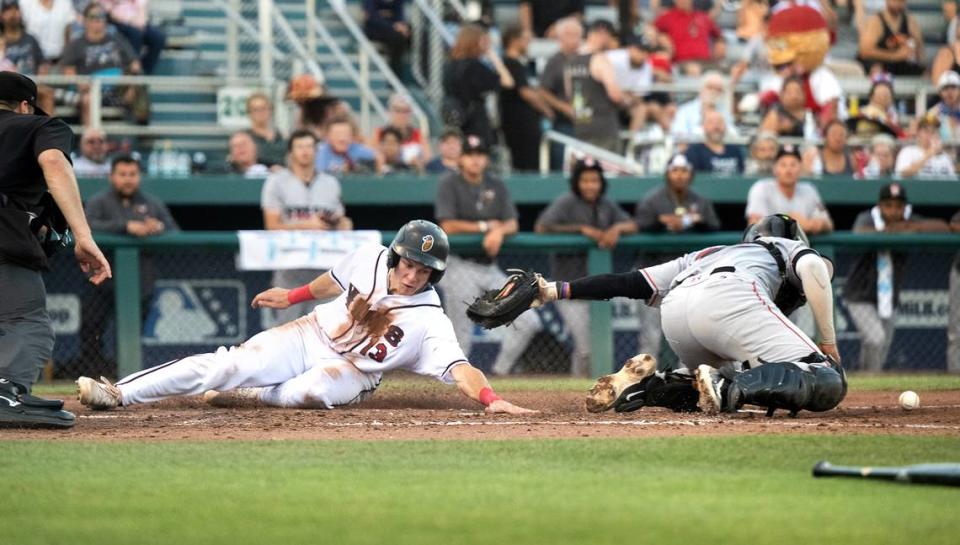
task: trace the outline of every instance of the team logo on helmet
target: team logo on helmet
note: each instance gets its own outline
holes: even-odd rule
[[[425,252],[429,252],[433,247],[434,243],[434,239],[433,235],[426,235],[422,237],[421,251]]]

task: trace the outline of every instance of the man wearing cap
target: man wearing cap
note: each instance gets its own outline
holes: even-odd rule
[[[774,179],[761,179],[754,183],[748,194],[746,212],[746,218],[751,226],[769,214],[787,214],[797,221],[801,228],[808,234],[821,234],[833,231],[833,222],[815,186],[807,182],[799,182],[802,163],[799,149],[793,145],[784,145],[779,149],[773,167]]]
[[[475,135],[467,135],[464,139],[459,172],[448,173],[439,178],[435,203],[435,215],[437,222],[448,235],[465,234],[478,234],[482,236],[482,248],[450,254],[445,275],[444,306],[453,323],[456,335],[469,359],[474,324],[466,317],[467,302],[486,290],[498,288],[506,282],[506,276],[495,263],[505,238],[518,232],[518,212],[503,182],[488,172],[489,152],[485,142]],[[500,351],[492,369],[495,374],[509,373],[529,341],[541,327],[537,313],[524,313],[504,333]]]
[[[717,231],[722,226],[711,201],[701,196],[690,188],[694,178],[694,168],[684,154],[676,154],[668,161],[664,177],[664,185],[650,190],[635,206],[634,220],[640,232],[661,233],[692,233]],[[659,309],[640,303],[637,307],[639,326],[638,352],[644,352],[656,355],[660,353],[661,338]],[[680,254],[644,254],[639,256],[638,269],[676,259]]]
[[[73,136],[68,126],[60,120],[50,118],[36,106],[37,86],[26,76],[4,71],[0,75],[0,181],[0,333],[0,425],[30,427],[37,426],[70,427],[75,423],[74,415],[62,410],[62,403],[43,400],[29,395],[40,369],[52,356],[54,337],[50,319],[46,311],[46,295],[41,273],[48,268],[47,256],[53,245],[40,242],[54,242],[48,225],[43,224],[44,211],[52,210],[53,206],[42,207],[47,191],[62,213],[75,238],[75,255],[82,270],[95,285],[111,276],[110,266],[94,241],[84,215],[76,180],[68,157]]]
[[[848,274],[845,292],[846,305],[861,337],[861,345],[859,370],[882,371],[894,334],[894,314],[905,275],[907,254],[901,252],[895,253],[888,250],[880,250],[859,255]],[[869,210],[863,211],[857,216],[852,229],[854,233],[897,233],[946,232],[950,229],[944,220],[924,218],[914,213],[908,202],[906,192],[899,183],[891,183],[881,188],[878,204]]]
[[[941,100],[927,111],[927,116],[935,117],[941,122],[940,135],[945,140],[951,140],[960,137],[960,74],[951,70],[942,73],[937,81],[937,91]]]
[[[895,169],[896,175],[902,178],[933,179],[956,179],[955,167],[953,158],[944,151],[942,141],[939,134],[940,122],[936,117],[925,116],[920,119],[916,133],[916,144],[906,146],[898,153]]]

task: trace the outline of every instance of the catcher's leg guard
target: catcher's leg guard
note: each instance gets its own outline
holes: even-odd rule
[[[730,386],[723,400],[723,411],[734,412],[746,403],[768,408],[768,414],[772,414],[775,409],[787,409],[794,415],[801,410],[820,412],[829,410],[837,406],[845,396],[847,389],[845,374],[838,364],[818,354],[805,358],[800,363],[813,364],[804,366],[788,362],[778,362],[768,363],[732,376]]]
[[[631,412],[646,406],[666,407],[676,412],[695,412],[699,410],[697,404],[699,395],[692,381],[692,376],[687,369],[665,372],[658,372],[625,389],[615,402],[613,407],[616,412]]]

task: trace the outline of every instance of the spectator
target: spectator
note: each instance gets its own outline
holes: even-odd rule
[[[352,230],[352,221],[346,216],[341,197],[341,186],[337,179],[323,172],[315,166],[317,140],[310,131],[298,130],[292,133],[288,143],[288,168],[271,173],[264,183],[261,196],[261,204],[265,230]],[[310,269],[277,270],[273,276],[272,285],[279,287],[301,286],[311,281],[324,272]],[[311,311],[315,303],[306,302],[293,305],[286,309],[278,311],[275,317],[278,323],[286,323],[306,314]]]
[[[100,178],[105,179],[111,176],[112,171],[116,168],[116,164],[112,165],[108,158],[108,145],[106,134],[101,129],[93,128],[87,128],[81,137],[79,154],[72,154],[73,169],[78,178]]]
[[[354,125],[349,117],[338,117],[330,121],[327,130],[327,141],[319,145],[316,155],[316,168],[322,172],[339,175],[358,173],[369,173],[381,171],[380,161],[374,150],[356,141]]]
[[[469,359],[473,333],[473,324],[466,315],[467,299],[485,290],[499,288],[506,282],[506,275],[497,267],[496,260],[505,239],[518,231],[518,212],[505,185],[488,171],[489,151],[484,142],[476,135],[467,135],[464,140],[459,172],[445,174],[438,182],[435,204],[435,216],[443,230],[450,235],[470,233],[482,235],[482,250],[453,253],[448,258],[444,281],[444,304],[464,353]],[[529,312],[520,315],[510,328],[504,330],[500,351],[492,368],[494,374],[508,374],[519,359],[528,342],[541,327],[537,313]]]
[[[859,176],[864,179],[889,178],[894,177],[897,146],[895,140],[890,136],[886,134],[877,134],[871,140],[870,151],[868,159]]]
[[[521,0],[519,4],[519,21],[523,29],[538,37],[556,38],[559,30],[556,23],[565,18],[573,18],[582,21],[584,12],[584,0]]]
[[[510,152],[512,168],[518,171],[537,171],[539,166],[539,148],[542,137],[541,116],[554,117],[553,111],[535,88],[528,83],[525,65],[525,57],[530,39],[530,34],[517,26],[507,28],[501,39],[504,47],[504,64],[514,80],[514,88],[500,90],[499,109],[503,134]]]
[[[838,119],[832,119],[824,129],[824,142],[821,150],[813,146],[804,153],[804,173],[815,176],[834,175],[852,176],[855,171],[854,162],[847,150],[847,145],[849,134],[846,125]]]
[[[228,166],[231,173],[241,175],[246,178],[264,178],[269,174],[270,170],[266,165],[258,162],[257,149],[253,138],[248,132],[240,131],[233,134],[229,141],[229,154],[227,158]]]
[[[694,176],[693,167],[684,155],[676,154],[667,161],[663,186],[651,189],[635,206],[634,219],[639,231],[654,233],[689,233],[717,231],[720,227],[720,222],[712,203],[690,189]],[[659,306],[651,306],[639,301],[636,307],[639,321],[638,336],[638,352],[660,355],[662,342]],[[638,258],[637,268],[664,263],[681,255],[667,252],[666,254],[641,254]]]
[[[425,169],[428,174],[443,174],[449,172],[458,172],[462,149],[462,135],[457,129],[448,129],[440,136],[439,145],[439,156],[428,162]]]
[[[705,65],[710,65],[723,60],[727,51],[720,30],[707,13],[693,10],[693,0],[675,0],[674,7],[666,11],[655,20],[657,30],[669,36],[674,50],[673,61],[679,64],[684,74],[695,76],[700,75]]]
[[[444,109],[455,114],[445,113],[449,117],[455,117],[459,123],[458,127],[463,133],[477,135],[485,142],[492,143],[496,141],[495,133],[484,102],[486,93],[498,91],[502,88],[513,88],[514,82],[509,72],[492,49],[490,38],[485,28],[475,24],[467,24],[461,28],[449,56],[450,60],[444,68]],[[484,63],[482,59],[487,59],[493,68]]]
[[[866,31],[868,21],[885,9],[885,0],[852,0],[854,12],[854,22],[857,33],[861,35]]]
[[[844,297],[848,311],[860,334],[861,348],[858,370],[882,371],[894,334],[894,317],[906,271],[907,254],[888,250],[879,251],[860,254],[853,265],[847,278]],[[946,222],[938,219],[927,219],[913,213],[904,189],[897,183],[890,183],[881,188],[878,204],[871,209],[860,213],[856,218],[853,227],[854,233],[896,233],[945,232],[949,230]]]
[[[619,109],[623,99],[611,64],[603,52],[590,50],[585,47],[582,53],[571,57],[564,68],[564,78],[570,88],[568,94],[571,98],[574,116],[574,135],[579,139],[594,145],[619,154],[622,148],[619,132]]]
[[[960,73],[949,70],[942,73],[937,82],[937,87],[940,101],[927,111],[926,117],[936,117],[940,123],[940,134],[942,139],[947,141],[960,139]]]
[[[786,214],[794,218],[805,232],[812,235],[832,232],[833,223],[815,186],[806,182],[799,182],[801,170],[801,156],[795,145],[784,145],[778,150],[773,169],[775,180],[762,179],[755,182],[748,193],[746,215],[749,225],[756,223],[765,216],[773,214]]]
[[[700,79],[701,87],[697,98],[680,105],[671,125],[670,133],[675,137],[688,139],[702,136],[702,123],[705,111],[716,110],[722,114],[727,128],[732,134],[736,134],[733,116],[723,101],[726,90],[726,80],[719,72],[708,72]]]
[[[938,86],[944,73],[950,71],[960,74],[960,44],[956,40],[956,28],[951,36],[951,41],[939,49],[933,60],[930,73],[931,83]],[[960,29],[960,25],[953,25],[959,27]]]
[[[960,373],[960,251],[955,256],[949,272],[949,296],[950,304],[947,331],[948,342],[947,365],[947,371],[953,373]],[[960,233],[960,210],[950,219],[950,228],[953,233]]]
[[[880,133],[887,133],[899,138],[905,137],[905,133],[900,126],[900,122],[894,99],[895,97],[892,78],[887,74],[874,75],[873,82],[868,97],[868,103],[860,109],[857,115],[847,120],[847,125],[854,130],[857,137],[868,138]]]
[[[280,168],[285,165],[287,144],[283,136],[276,128],[272,120],[273,114],[273,106],[271,101],[264,93],[256,92],[248,96],[246,103],[246,112],[251,124],[248,132],[256,145],[256,162],[272,168]]]
[[[381,174],[392,174],[408,172],[416,172],[421,170],[420,165],[416,164],[412,165],[405,162],[402,156],[402,136],[398,130],[392,127],[388,127],[380,131],[380,139],[378,146],[379,154],[382,160],[382,165]]]
[[[915,17],[907,13],[907,0],[886,0],[885,9],[867,19],[863,32],[859,36],[859,60],[868,74],[873,75],[879,72],[886,72],[896,75],[904,75],[915,76],[923,74],[924,68],[921,62],[925,59],[922,30]]]
[[[109,177],[111,187],[95,195],[86,202],[85,211],[91,227],[96,233],[124,234],[142,238],[180,230],[164,202],[140,190],[140,166],[138,160],[124,154],[113,159]],[[77,362],[63,371],[67,377],[79,372],[114,376],[117,370],[116,363],[104,356],[101,343],[106,325],[114,314],[115,304],[113,279],[109,279],[98,286],[91,285],[81,303],[80,356]],[[141,322],[145,317],[150,306],[156,275],[155,266],[149,254],[143,254],[140,259]]]
[[[385,47],[389,58],[390,67],[394,74],[402,77],[402,62],[404,54],[409,45],[411,34],[411,29],[404,17],[404,0],[364,0],[363,5],[365,19],[363,28],[365,34],[371,41],[380,43]]]
[[[99,4],[108,11],[110,21],[127,40],[140,60],[144,73],[153,74],[162,51],[166,42],[166,36],[159,28],[148,23],[149,13],[149,0],[98,0]]]
[[[939,135],[940,123],[936,117],[924,116],[919,123],[916,134],[916,144],[909,145],[902,148],[897,157],[895,170],[897,176],[904,178],[916,178],[920,179],[943,178],[956,179],[953,159],[944,151],[941,139]]]
[[[642,130],[649,118],[659,124],[663,130],[668,130],[671,120],[669,107],[672,103],[669,93],[650,92],[649,88],[655,82],[669,83],[672,79],[669,64],[662,63],[663,57],[655,55],[656,45],[642,36],[629,40],[624,48],[606,51],[605,54],[613,69],[617,84],[624,94],[624,98],[629,108],[628,124],[631,131]]]
[[[636,232],[637,226],[620,206],[605,196],[607,184],[600,164],[591,158],[576,161],[570,177],[570,191],[559,196],[540,214],[535,223],[535,232],[540,233],[577,233],[592,239],[601,248],[611,249],[615,247],[621,235]],[[560,305],[556,306],[573,338],[574,350],[571,372],[574,376],[590,377],[591,367],[590,353],[591,349],[590,334],[589,301],[580,301],[574,306]],[[585,254],[551,254],[552,278],[568,281],[587,276],[587,261]]]
[[[811,111],[807,108],[806,97],[803,80],[796,76],[784,78],[778,101],[768,110],[760,126],[760,130],[774,133],[780,136],[793,137],[804,137],[804,127],[807,113]]]
[[[566,80],[567,66],[571,60],[577,56],[582,42],[583,26],[577,18],[568,17],[556,22],[556,38],[560,50],[550,58],[545,66],[540,79],[541,86],[540,91],[544,99],[555,113],[552,129],[557,132],[572,136],[574,132],[574,113],[570,86]],[[564,145],[551,142],[551,170],[559,170],[563,168]]]
[[[140,63],[130,46],[122,36],[110,36],[106,31],[107,14],[97,3],[91,3],[84,11],[84,35],[70,43],[61,60],[64,75],[106,75],[137,74],[141,72]],[[119,87],[104,86],[104,102],[108,104],[122,104],[130,107],[137,98],[138,91],[136,87],[130,86],[125,88]],[[89,85],[79,86],[81,119],[84,125],[89,125]]]
[[[3,52],[0,58],[5,58],[12,66],[8,66],[3,69],[17,72],[26,75],[47,75],[50,70],[50,63],[46,60],[41,47],[36,38],[25,30],[21,12],[17,0],[4,0],[0,6],[0,27],[2,34]],[[38,85],[37,105],[46,112],[53,114],[55,105],[53,88],[45,85]]]
[[[592,52],[604,52],[609,50],[618,48],[620,45],[615,26],[609,21],[605,19],[596,19],[587,26],[587,30],[584,50]]]
[[[714,0],[693,0],[693,10],[707,14],[714,20],[719,15],[722,7],[722,2],[714,2]],[[670,9],[675,7],[675,0],[649,0],[649,9],[655,18]]]
[[[704,113],[703,126],[704,142],[690,145],[685,154],[696,172],[704,172],[719,176],[732,176],[744,172],[744,160],[742,148],[738,145],[724,143],[727,131],[723,115],[714,109]]]
[[[77,19],[71,0],[20,0],[19,4],[26,30],[38,40],[46,60],[52,64],[57,63],[62,56],[66,42],[66,29]]]
[[[380,142],[381,131],[389,127],[395,129],[402,137],[402,157],[404,162],[411,166],[418,168],[431,160],[432,155],[429,143],[419,129],[413,125],[412,120],[413,109],[409,98],[399,94],[392,94],[388,101],[388,124],[375,130],[371,143],[376,144]]]
[[[771,132],[761,131],[753,138],[750,148],[750,156],[745,163],[744,174],[750,176],[773,176],[773,165],[778,149],[778,138],[776,134]]]

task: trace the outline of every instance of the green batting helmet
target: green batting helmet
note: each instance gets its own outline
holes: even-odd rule
[[[430,283],[435,284],[439,282],[442,277],[446,267],[446,261],[449,254],[449,243],[446,233],[438,226],[430,221],[422,220],[413,220],[404,225],[397,233],[389,247],[390,253],[388,260],[388,267],[392,268],[396,267],[401,257],[409,259],[433,269],[430,278]]]

